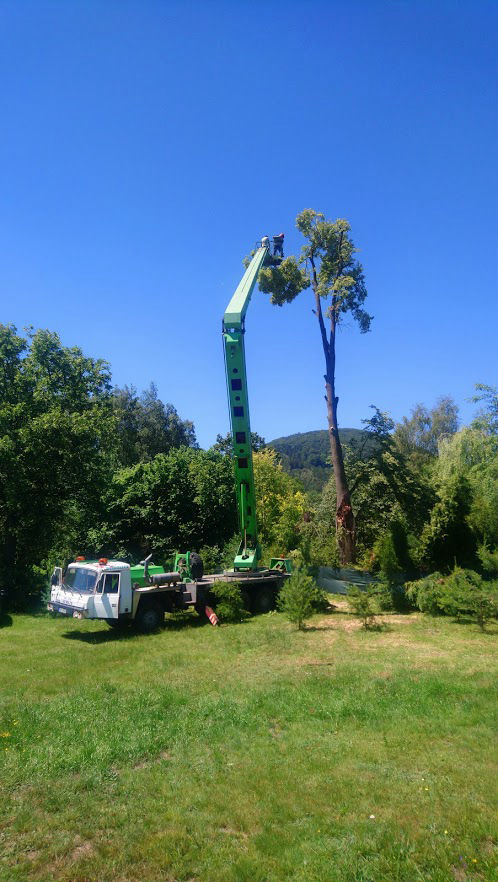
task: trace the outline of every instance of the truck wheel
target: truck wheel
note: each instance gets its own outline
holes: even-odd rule
[[[138,630],[143,633],[150,633],[158,629],[164,621],[164,612],[158,604],[149,604],[139,608],[135,620],[135,625]]]
[[[265,586],[258,589],[255,593],[253,601],[253,608],[256,613],[264,614],[275,608],[276,598],[274,589],[268,586]]]
[[[118,619],[108,619],[107,622],[108,626],[113,630],[118,631],[125,631],[129,626],[129,619],[122,620]]]
[[[204,572],[203,561],[199,554],[192,552],[190,555],[190,569],[193,580],[197,581],[202,579]]]

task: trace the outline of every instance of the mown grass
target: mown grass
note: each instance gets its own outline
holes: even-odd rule
[[[496,625],[483,635],[476,627],[418,615],[389,617],[387,630],[363,633],[351,617],[342,612],[315,618],[306,632],[294,631],[277,613],[217,629],[199,626],[193,614],[171,622],[159,633],[148,637],[115,635],[104,624],[18,616],[0,632],[0,813],[0,880],[86,882],[265,882],[326,880],[332,882],[436,882],[497,879],[496,864]]]

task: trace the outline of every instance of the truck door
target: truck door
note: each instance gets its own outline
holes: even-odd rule
[[[94,600],[95,618],[117,619],[119,608],[120,572],[105,572],[97,584]]]

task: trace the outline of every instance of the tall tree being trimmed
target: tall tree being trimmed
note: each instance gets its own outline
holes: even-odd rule
[[[259,276],[259,290],[271,294],[271,303],[281,306],[294,300],[301,291],[311,287],[314,299],[314,312],[317,318],[325,362],[325,386],[331,455],[336,489],[336,532],[341,562],[345,564],[354,561],[356,540],[355,520],[344,465],[343,455],[338,429],[337,409],[339,399],[336,393],[335,378],[337,329],[348,314],[356,321],[362,334],[369,330],[372,317],[362,308],[367,295],[362,266],[355,258],[356,250],[350,235],[350,224],[345,220],[328,221],[323,214],[307,208],[297,216],[296,225],[306,240],[298,259],[292,256],[285,259],[279,265],[263,268]]]

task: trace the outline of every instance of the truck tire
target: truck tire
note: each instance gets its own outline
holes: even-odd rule
[[[264,614],[275,608],[276,600],[276,593],[274,588],[269,586],[262,586],[254,592],[252,607],[255,613]]]
[[[190,555],[190,569],[193,580],[196,581],[203,579],[204,570],[203,563],[202,559],[198,553],[192,552]]]
[[[160,605],[155,603],[154,604],[150,604],[140,605],[135,618],[135,627],[142,633],[151,633],[160,627],[164,620],[164,612]]]
[[[110,628],[115,631],[125,631],[129,627],[130,621],[129,619],[107,619],[107,623]]]

